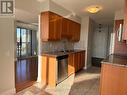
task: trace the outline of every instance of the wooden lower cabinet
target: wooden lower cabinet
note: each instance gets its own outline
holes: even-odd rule
[[[56,86],[57,76],[56,78],[57,74],[57,61],[55,57],[42,56],[42,82],[43,84],[48,85],[52,87],[55,87]]]
[[[102,64],[101,72],[101,76],[100,89],[100,95],[127,95],[127,69],[126,67],[111,65],[113,64]]]
[[[44,56],[42,56],[41,59],[43,61],[42,64],[42,78],[41,76],[42,80],[42,83],[45,85],[49,84],[48,83],[48,64],[47,66],[48,62],[48,57]]]
[[[70,75],[74,73],[75,72],[74,63],[74,55],[76,54],[72,53],[70,55],[69,53],[68,60],[68,75]]]
[[[55,87],[57,83],[57,79],[58,67],[58,62],[56,58],[57,57],[43,56],[42,56],[41,60],[42,58],[42,82],[43,84],[51,86],[51,87]],[[72,74],[73,74],[81,69],[85,66],[85,51],[80,51],[82,52],[69,53],[68,56],[69,54],[68,59],[68,76]]]
[[[70,75],[78,71],[84,67],[85,65],[85,51],[80,51],[82,52],[78,52],[69,54],[68,63],[68,75]]]
[[[58,70],[57,65],[57,59],[55,58],[49,58],[49,62],[48,67],[49,67],[48,74],[48,85],[52,87],[55,87],[57,83],[57,70],[58,72],[57,68]]]

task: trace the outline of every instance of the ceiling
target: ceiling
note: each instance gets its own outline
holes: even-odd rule
[[[114,15],[117,10],[123,10],[124,8],[124,0],[51,0],[58,4],[62,6],[70,11],[74,12],[75,13],[80,17],[82,18],[86,16],[89,16],[94,20],[99,23],[112,23],[114,18]],[[37,6],[41,4],[45,0],[16,0],[16,16],[17,20],[20,20],[32,23],[36,23],[37,21],[37,19],[39,11],[37,8]],[[89,6],[91,6],[92,5],[98,5],[102,6],[103,9],[99,12],[95,14],[91,14],[86,11],[85,9]],[[27,9],[28,9],[28,11],[24,10]],[[29,9],[27,8],[29,5]],[[33,11],[34,13],[34,14],[32,13]]]
[[[100,23],[112,23],[112,22],[114,18],[115,11],[119,10],[124,9],[124,0],[53,0],[53,1],[66,8],[76,13],[77,15],[78,13],[78,16],[82,17],[82,18],[86,16],[89,16],[97,22]],[[98,5],[102,6],[103,9],[99,12],[96,14],[92,14],[88,13],[85,9],[89,6],[91,6],[92,5]]]

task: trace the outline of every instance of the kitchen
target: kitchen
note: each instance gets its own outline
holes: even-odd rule
[[[107,5],[112,5],[114,1],[107,1],[102,2],[96,1],[95,4],[97,3],[102,6],[94,6],[95,8],[99,8],[99,12],[95,14],[88,13],[83,7],[84,11],[79,11],[79,9],[76,5],[80,5],[84,6],[92,5],[92,2],[87,2],[83,3],[82,1],[75,1],[72,5],[76,6],[75,7],[67,5],[72,1],[58,2],[58,3],[53,0],[41,1],[42,0],[37,1],[31,1],[31,6],[29,7],[22,2],[26,1],[16,1],[16,14],[15,18],[16,22],[20,22],[23,25],[27,24],[26,26],[30,27],[35,26],[37,34],[38,52],[34,50],[33,55],[38,55],[38,68],[34,67],[32,71],[36,69],[36,79],[33,81],[40,84],[30,84],[36,87],[44,89],[44,95],[52,94],[54,95],[55,88],[61,85],[63,82],[68,81],[64,86],[58,89],[58,92],[65,93],[60,95],[65,95],[66,91],[70,95],[80,95],[78,92],[82,92],[81,95],[88,92],[89,93],[93,92],[88,91],[86,87],[94,87],[95,81],[99,84],[96,85],[98,88],[100,84],[100,92],[96,88],[97,93],[101,95],[126,95],[126,90],[124,89],[127,85],[123,83],[125,83],[126,77],[122,76],[126,76],[126,49],[127,51],[126,44],[126,28],[122,31],[126,24],[126,17],[124,20],[124,14],[123,9],[124,1],[118,1],[116,8],[111,8],[111,10],[105,15],[108,10],[109,10]],[[8,69],[12,73],[11,77],[10,88],[12,88],[11,93],[15,93],[16,88],[15,83],[14,74],[15,74],[13,66],[11,65],[12,68]],[[4,52],[5,57],[9,57],[11,51],[12,54],[12,50],[15,50],[15,45],[13,47],[11,43],[12,48],[9,53],[8,49]],[[21,90],[25,91],[24,94],[31,93],[31,90],[24,90],[26,87]],[[8,86],[5,86],[5,88],[0,90],[0,93],[4,92]],[[123,81],[120,87],[116,88],[116,85],[120,85],[119,81]],[[12,61],[16,59],[14,54],[12,60],[10,59],[13,65],[14,65]],[[89,79],[88,76],[92,77],[96,75],[93,79]],[[16,25],[9,20],[11,25]],[[124,77],[122,80],[117,76]],[[15,34],[11,35],[13,40]],[[100,66],[102,66],[101,69],[101,77],[100,74]],[[25,2],[29,5],[29,0]],[[14,31],[13,26],[10,30]],[[70,11],[72,7],[73,11]],[[5,72],[2,68],[2,72]],[[98,82],[100,78],[101,82]],[[112,82],[112,84],[109,88],[109,86]],[[46,91],[48,86],[48,90],[50,91]],[[119,88],[119,93],[117,92]],[[16,44],[11,40],[14,43],[12,44]],[[74,87],[77,86],[78,88]]]

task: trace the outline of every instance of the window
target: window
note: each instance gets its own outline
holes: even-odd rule
[[[16,28],[17,40],[17,57],[25,57],[30,56],[37,55],[37,32],[33,30],[22,28],[18,27]]]

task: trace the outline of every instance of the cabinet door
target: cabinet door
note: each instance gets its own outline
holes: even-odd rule
[[[74,25],[73,21],[69,20],[70,19],[63,18],[62,23],[62,31],[61,35],[62,33],[62,38],[69,39],[67,40],[71,41],[74,33],[73,34],[74,30]]]
[[[42,41],[54,41],[62,39],[61,38],[62,24],[62,17],[54,13],[50,12],[43,12],[45,13],[41,13],[41,19],[40,17],[41,21],[40,23],[42,24],[40,24],[41,32],[41,37]]]
[[[55,58],[49,57],[48,64],[49,62],[48,67],[48,85],[51,87],[55,87],[56,86],[57,78],[57,71],[58,67],[57,69],[58,64],[57,63],[57,59]]]
[[[75,42],[79,41],[80,37],[80,24],[77,23],[68,19],[64,18],[63,17],[62,24],[62,34],[61,32],[62,38],[66,38],[67,39],[70,41],[74,41]]]
[[[76,72],[81,69],[85,66],[85,51],[83,51],[75,53],[74,59],[74,63],[75,71]]]
[[[110,64],[102,64],[101,72],[100,85],[100,95],[127,95],[127,89],[126,91],[127,85],[127,81],[126,83],[127,79],[127,75],[126,77],[127,72],[127,68],[121,66],[117,66]]]
[[[76,42],[80,40],[80,24],[76,23],[77,22],[72,22],[72,32],[71,30],[72,34],[71,33],[72,37],[71,41],[72,41]]]
[[[68,61],[68,75],[70,75],[74,73],[75,72],[74,65],[74,54],[72,53],[73,54],[69,54]]]
[[[50,16],[49,23],[49,40],[60,40],[61,38],[62,24],[62,17],[58,15],[51,12],[50,11],[50,15],[49,18]]]
[[[68,28],[69,28],[68,24],[69,25],[68,19],[64,18],[62,20],[62,27],[61,38],[65,39],[66,37],[68,40],[69,36],[69,32],[68,34],[69,30]]]
[[[44,56],[41,57],[42,63],[42,72],[41,70],[42,74],[42,78],[41,76],[42,80],[42,83],[45,85],[49,84],[48,83],[48,57]]]
[[[79,58],[78,55],[80,54],[76,53],[75,52],[74,58],[74,62],[75,72],[79,71],[78,70],[78,62],[79,64],[78,60]]]
[[[82,51],[81,54],[81,67],[79,68],[84,68],[85,64],[85,51]]]
[[[45,13],[41,13],[40,22],[40,24],[41,36],[40,36],[42,41],[47,41],[49,37],[49,12],[43,12]]]
[[[127,40],[127,0],[125,0],[125,6],[124,19],[124,31],[123,36],[123,40]]]
[[[81,25],[77,23],[76,22],[75,29],[75,37],[74,41],[76,41],[76,42],[80,40],[80,30],[81,32],[80,28],[81,30]]]
[[[73,36],[74,29],[74,25],[73,21],[69,20],[68,21],[68,40],[71,41]]]

